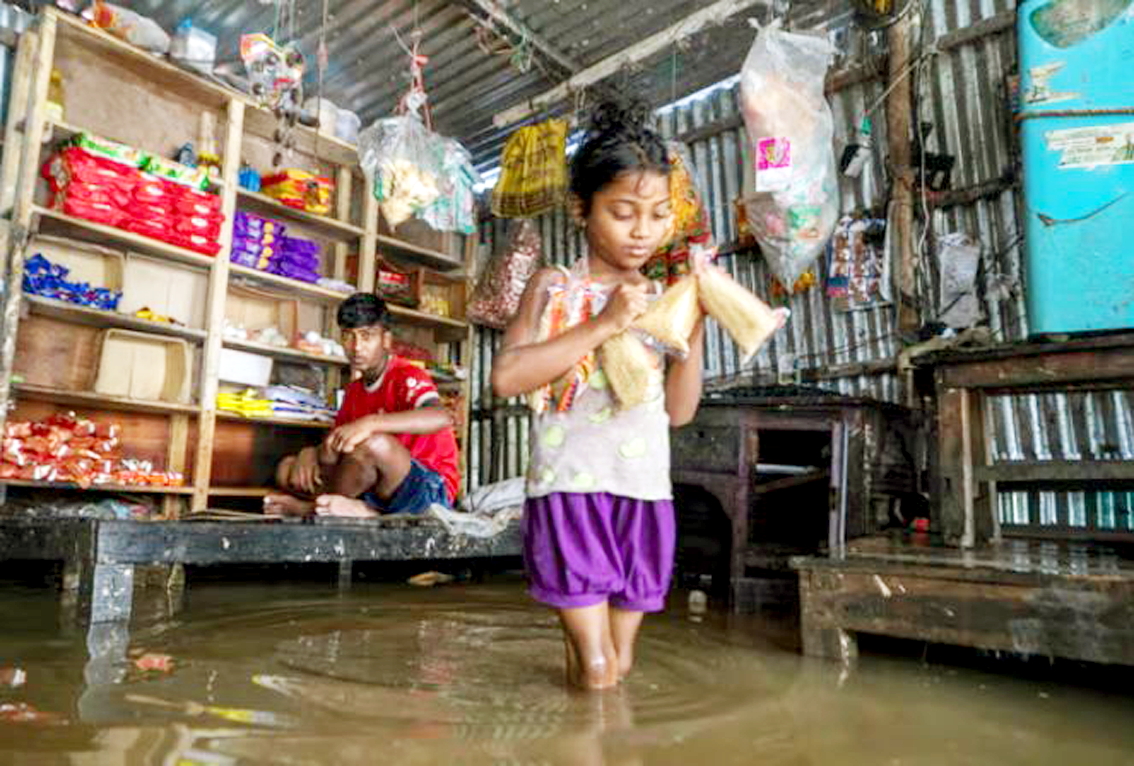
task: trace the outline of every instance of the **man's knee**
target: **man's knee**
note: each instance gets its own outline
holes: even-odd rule
[[[360,462],[375,466],[380,469],[390,466],[398,461],[406,452],[405,448],[397,438],[388,434],[377,434],[370,437],[356,448],[351,457]]]

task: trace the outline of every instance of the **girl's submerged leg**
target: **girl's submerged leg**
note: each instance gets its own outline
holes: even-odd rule
[[[631,670],[634,660],[634,649],[636,638],[644,616],[644,612],[627,610],[614,607],[609,607],[609,620],[613,645],[618,661],[618,677],[621,681]]]
[[[608,605],[604,603],[587,607],[560,609],[559,613],[566,635],[574,650],[578,666],[577,677],[573,680],[580,687],[593,690],[610,688],[618,684],[618,660],[611,637],[611,630]],[[571,654],[569,648],[568,653],[569,662]]]

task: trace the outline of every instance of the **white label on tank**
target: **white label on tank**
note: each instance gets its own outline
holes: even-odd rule
[[[1094,127],[1059,130],[1046,132],[1045,137],[1048,148],[1053,151],[1062,152],[1059,164],[1060,169],[1079,168],[1134,163],[1134,122]]]

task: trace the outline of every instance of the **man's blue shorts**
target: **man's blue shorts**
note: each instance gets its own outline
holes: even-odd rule
[[[388,500],[383,500],[372,492],[364,492],[361,497],[369,506],[383,514],[407,513],[412,514],[424,513],[431,504],[440,504],[447,508],[451,507],[442,476],[415,460],[411,460],[411,469],[393,494]]]

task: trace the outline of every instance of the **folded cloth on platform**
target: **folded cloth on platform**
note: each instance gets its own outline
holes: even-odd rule
[[[522,476],[482,486],[468,494],[460,501],[461,510],[472,513],[487,513],[509,507],[522,505],[525,498],[525,480]]]
[[[522,516],[522,504],[500,509],[493,512],[469,513],[450,509],[436,503],[427,509],[426,516],[436,519],[450,534],[459,534],[479,538],[491,538],[501,533],[512,523]]]

